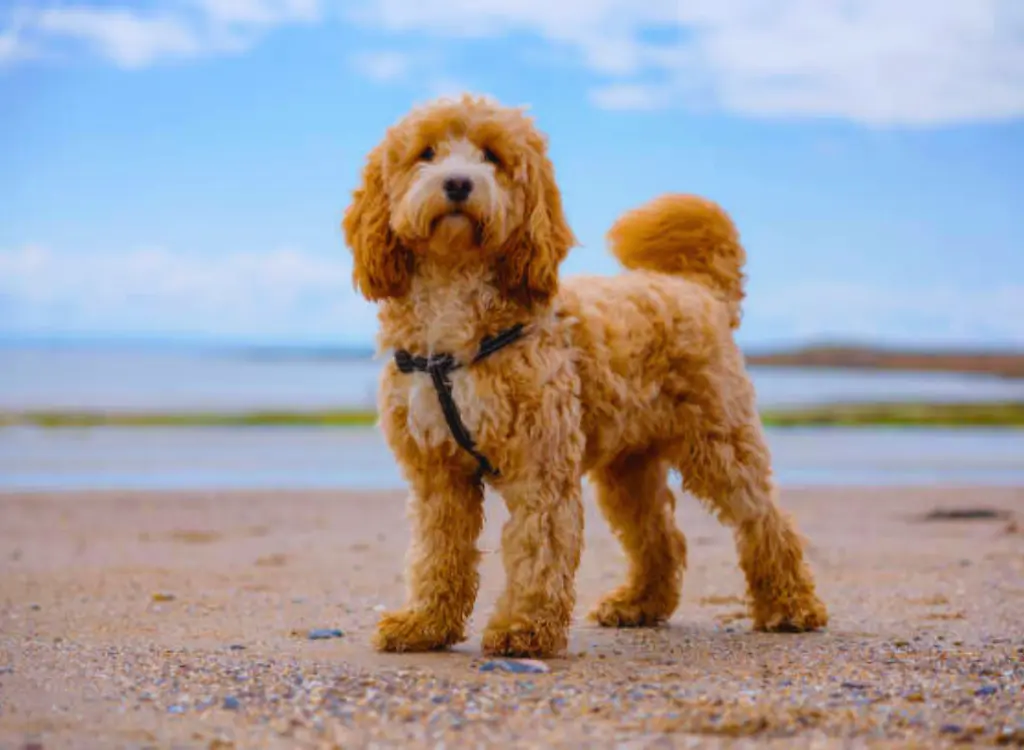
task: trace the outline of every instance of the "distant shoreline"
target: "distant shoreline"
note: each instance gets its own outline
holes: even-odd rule
[[[982,374],[1008,378],[1024,378],[1024,350],[1006,349],[915,349],[908,347],[869,345],[820,344],[791,348],[768,348],[744,347],[747,364],[760,367],[795,367],[812,369],[825,368]],[[0,351],[18,349],[57,349],[188,352],[209,356],[271,361],[367,361],[375,357],[373,348],[355,345],[307,344],[294,345],[269,343],[186,341],[32,339],[0,339]]]
[[[778,428],[835,426],[840,427],[997,427],[1024,428],[1024,402],[954,403],[906,403],[835,404],[785,409],[766,409],[760,415],[765,426]],[[162,412],[52,411],[0,412],[0,427],[29,426],[49,429],[112,427],[282,427],[297,426],[335,428],[367,427],[376,424],[377,414],[371,410],[266,411],[242,412]]]
[[[948,372],[986,374],[1009,378],[1024,378],[1024,352],[947,350],[921,351],[867,347],[821,345],[786,351],[747,352],[746,360],[749,365],[765,367],[842,368],[877,370],[931,372]]]

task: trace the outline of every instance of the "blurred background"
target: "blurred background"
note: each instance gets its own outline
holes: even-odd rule
[[[563,272],[616,274],[603,234],[620,213],[664,191],[698,192],[722,203],[736,219],[748,251],[749,296],[739,337],[750,362],[781,481],[791,484],[1023,484],[1024,468],[1024,6],[1016,0],[921,2],[766,0],[622,1],[441,0],[169,0],[0,1],[0,490],[90,488],[399,487],[401,480],[372,420],[379,360],[373,359],[374,309],[356,296],[339,224],[366,153],[410,106],[434,96],[472,90],[531,107],[550,144],[570,221],[580,239]]]

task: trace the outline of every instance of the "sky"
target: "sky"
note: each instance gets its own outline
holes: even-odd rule
[[[489,94],[508,104],[527,105],[547,135],[570,222],[581,242],[562,267],[565,274],[618,272],[603,235],[621,213],[665,191],[699,193],[720,202],[734,217],[747,248],[749,285],[740,342],[765,347],[831,341],[921,346],[1024,347],[1024,2],[1016,0],[389,0],[373,3],[344,0],[0,0],[0,338],[113,338],[361,345],[373,341],[376,312],[352,290],[350,257],[338,226],[367,152],[413,104],[464,91]]]

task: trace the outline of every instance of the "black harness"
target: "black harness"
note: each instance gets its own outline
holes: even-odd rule
[[[456,443],[478,462],[477,481],[485,475],[500,477],[500,471],[492,465],[486,457],[476,449],[474,441],[463,423],[452,393],[452,384],[449,377],[450,373],[464,366],[448,353],[433,355],[429,357],[415,356],[404,350],[397,350],[394,355],[394,360],[401,373],[424,372],[430,374],[444,417]],[[524,324],[518,324],[493,336],[484,337],[478,351],[469,364],[475,364],[523,337]]]

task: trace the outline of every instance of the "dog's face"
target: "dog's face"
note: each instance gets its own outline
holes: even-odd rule
[[[428,254],[448,255],[455,259],[478,259],[494,267],[496,281],[504,293],[529,305],[549,299],[557,289],[557,268],[575,241],[565,219],[544,137],[521,109],[503,107],[489,100],[464,96],[458,101],[439,101],[415,110],[389,129],[384,139],[369,155],[363,176],[344,219],[345,236],[354,256],[354,281],[364,296],[372,301],[405,295],[418,258]]]

